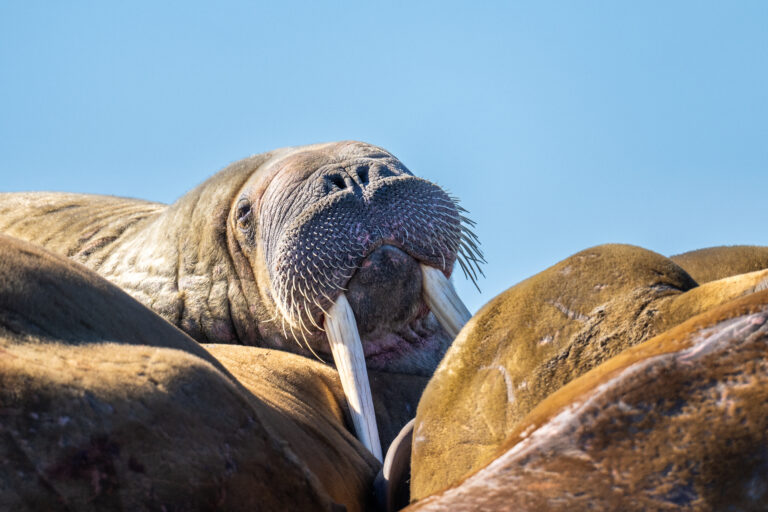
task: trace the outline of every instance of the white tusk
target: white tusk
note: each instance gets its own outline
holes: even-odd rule
[[[361,443],[381,462],[383,458],[363,350],[353,311],[344,293],[342,293],[326,314],[324,325],[332,353],[352,417],[357,436]]]
[[[421,264],[424,297],[427,305],[434,314],[440,324],[452,338],[456,337],[464,325],[469,321],[472,316],[457,294],[452,284],[441,271],[433,267]]]

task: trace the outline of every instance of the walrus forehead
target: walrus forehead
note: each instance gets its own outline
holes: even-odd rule
[[[323,152],[334,158],[338,159],[338,161],[362,157],[371,158],[395,158],[392,154],[380,147],[363,142],[355,141],[342,141],[323,144],[303,148],[306,150],[312,149]]]
[[[301,184],[317,173],[332,167],[342,168],[369,160],[376,160],[378,164],[390,166],[395,170],[410,174],[403,164],[391,154],[379,147],[364,143],[351,141],[330,143],[298,147],[284,153],[267,164],[270,168],[270,181],[266,193],[281,191]]]
[[[362,166],[376,170],[370,177],[374,180],[384,176],[413,175],[397,158],[377,147],[362,143],[333,143],[315,146],[297,148],[293,151],[271,162],[265,172],[268,183],[263,188],[263,192],[257,199],[260,224],[268,241],[280,231],[279,226],[290,219],[297,217],[307,208],[322,200],[328,195],[327,184],[322,178],[332,174],[349,175]]]

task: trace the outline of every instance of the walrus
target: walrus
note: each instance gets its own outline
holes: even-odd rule
[[[607,244],[584,250],[510,288],[490,301],[472,318],[457,337],[428,384],[420,400],[414,425],[411,488],[413,498],[422,498],[452,484],[472,470],[476,470],[489,462],[510,434],[539,403],[576,378],[622,352],[670,329],[692,317],[742,297],[754,294],[768,287],[768,270],[746,273],[699,285],[679,266],[670,259],[646,249],[627,245]]]
[[[653,338],[628,349],[578,377],[540,402],[508,435],[490,459],[468,475],[422,498],[405,510],[411,511],[446,510],[458,511],[483,510],[547,511],[596,510],[765,510],[768,499],[768,449],[768,367],[764,358],[768,347],[768,291],[760,291],[704,312]]]
[[[217,356],[89,269],[32,244],[0,234],[0,496],[0,510],[188,510],[211,509],[244,510],[336,510],[341,503],[349,510],[365,510],[370,486],[379,464],[345,427],[344,398],[334,372],[326,366],[294,354],[255,347],[210,344]],[[239,361],[248,361],[248,381],[237,379]],[[293,400],[280,400],[280,395],[290,392]]]
[[[160,510],[216,509],[239,510],[336,510],[332,504],[340,504],[350,511],[369,510],[373,478],[381,465],[354,436],[352,419],[338,375],[332,367],[290,352],[242,345],[200,344],[85,266],[30,243],[0,233],[0,510],[85,510],[109,508]],[[384,449],[412,416],[427,377],[371,370],[371,390]]]
[[[746,273],[768,268],[768,247],[762,246],[736,245],[738,246],[724,246],[705,248],[671,256],[670,259],[679,265],[700,284],[739,274]]]
[[[456,199],[431,182],[415,176],[388,151],[362,142],[350,141],[280,149],[235,162],[169,206],[134,199],[63,193],[0,193],[0,231],[37,244],[89,266],[200,342],[250,345],[284,350],[335,361],[352,409],[361,415],[355,422],[362,441],[381,459],[367,384],[367,368],[417,375],[430,375],[459,329],[471,317],[449,282],[456,261],[470,278],[475,279],[483,259],[470,221]]]

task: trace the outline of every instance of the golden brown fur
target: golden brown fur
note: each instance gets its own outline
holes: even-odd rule
[[[697,316],[644,343],[631,347],[548,396],[508,433],[486,466],[406,509],[421,512],[433,510],[513,510],[526,511],[561,510],[763,510],[768,496],[768,483],[764,469],[768,461],[768,372],[763,358],[768,348],[768,292],[760,291]]]
[[[423,497],[446,486],[469,471],[483,466],[528,413],[545,398],[572,380],[612,357],[704,311],[763,288],[768,280],[768,270],[708,283],[699,288],[686,272],[669,259],[641,248],[621,245],[606,245],[585,250],[522,282],[496,297],[471,319],[452,345],[426,389],[420,403],[415,424],[412,489],[416,498]]]
[[[682,267],[700,284],[739,274],[755,271],[768,268],[768,247],[756,246],[723,246],[696,250],[673,256],[669,258]]]

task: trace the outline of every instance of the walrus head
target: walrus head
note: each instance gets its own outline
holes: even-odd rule
[[[339,350],[354,364],[395,372],[430,375],[468,315],[448,279],[457,260],[473,279],[482,259],[474,236],[456,200],[432,182],[414,176],[398,159],[380,148],[359,142],[343,142],[305,147],[276,153],[242,188],[232,204],[229,228],[257,281],[270,283],[259,287],[262,302],[271,308],[272,320],[259,327],[263,337],[278,347],[325,358],[331,353],[342,374]],[[285,346],[286,340],[296,341],[296,347]]]
[[[369,368],[429,375],[452,338],[441,326],[426,303],[422,266],[438,270],[448,279],[459,257],[470,272],[480,258],[472,232],[468,228],[455,199],[433,183],[413,175],[398,159],[380,148],[357,142],[343,142],[305,147],[276,155],[262,167],[262,171],[248,180],[233,200],[230,223],[236,239],[258,281],[270,283],[259,288],[263,301],[271,306],[273,319],[261,332],[278,345],[287,339],[298,341],[295,351],[322,356],[331,352],[324,327],[325,316],[343,293],[351,306]]]

